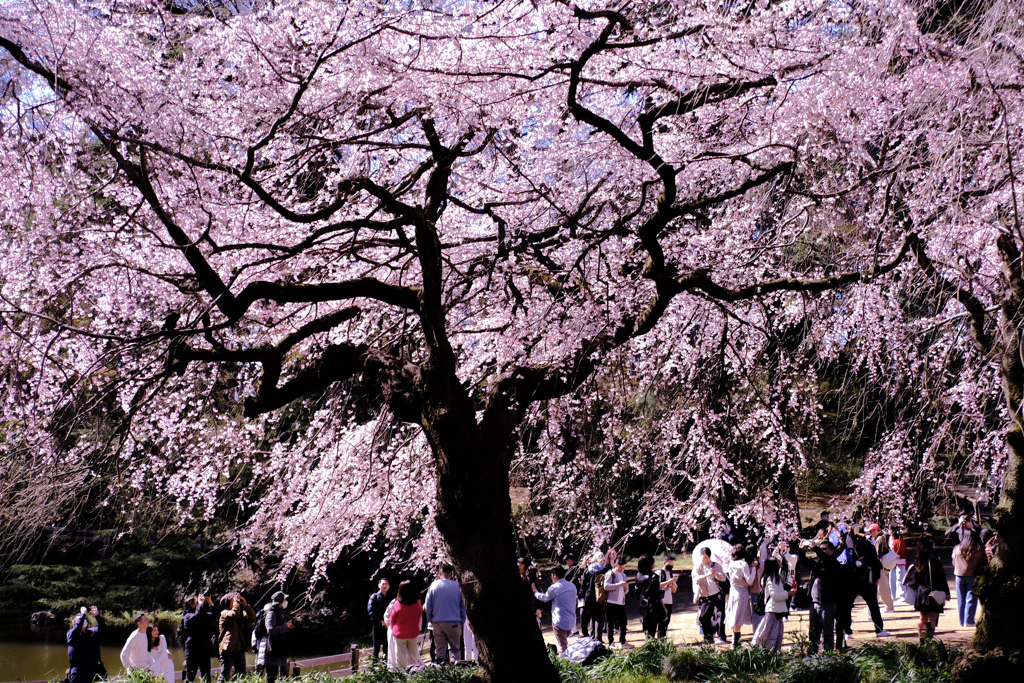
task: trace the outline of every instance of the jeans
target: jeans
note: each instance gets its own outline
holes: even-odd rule
[[[809,633],[810,644],[808,648],[808,654],[817,654],[819,647],[819,643],[824,635],[824,648],[826,652],[835,650],[835,614],[836,608],[835,603],[813,603],[810,610]]]
[[[751,592],[749,596],[751,608],[751,613],[752,627],[755,632],[765,615],[761,614],[758,614],[753,610],[759,599],[760,593],[755,593]]]
[[[902,600],[906,601],[907,595],[906,587],[902,584],[907,572],[907,565],[897,565],[889,572],[890,586],[890,590],[893,600]]]
[[[975,625],[975,618],[977,607],[977,598],[973,591],[973,587],[976,577],[974,576],[965,577],[956,575],[955,580],[956,585],[957,605],[959,621],[961,626],[971,626]]]
[[[233,676],[238,676],[246,674],[246,659],[244,650],[236,651],[224,651],[220,653],[220,660],[222,665],[221,674],[221,680],[225,680]]]

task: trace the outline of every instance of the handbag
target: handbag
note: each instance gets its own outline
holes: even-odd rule
[[[753,613],[762,617],[765,613],[766,609],[765,591],[763,587],[761,592],[757,594],[757,598],[752,607]]]
[[[934,584],[932,572],[932,564],[929,560],[928,571],[929,580],[927,584],[922,584],[918,586],[915,599],[915,609],[919,611],[936,612],[942,612],[946,596],[944,592],[933,588]],[[935,598],[936,593],[941,594],[941,601]]]

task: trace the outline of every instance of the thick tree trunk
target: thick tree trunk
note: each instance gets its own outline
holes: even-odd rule
[[[479,678],[496,683],[558,683],[559,677],[550,660],[531,608],[530,595],[524,588],[518,575],[509,485],[508,443],[487,443],[471,416],[456,416],[457,411],[450,411],[430,421],[427,431],[438,458],[438,500],[437,527],[444,537],[455,566],[461,576],[470,622],[476,636],[481,656]]]
[[[1007,283],[999,324],[1002,344],[1001,371],[1004,393],[1009,415],[1007,434],[1007,463],[999,503],[993,516],[993,524],[1001,540],[992,564],[976,584],[975,590],[984,609],[971,644],[954,671],[954,679],[963,682],[985,680],[1010,680],[1009,675],[1024,671],[1024,555],[1024,503],[1021,499],[1024,473],[1024,416],[1021,412],[1024,401],[1024,363],[1022,359],[1024,327],[1024,277],[1019,249],[1005,234],[998,239]]]

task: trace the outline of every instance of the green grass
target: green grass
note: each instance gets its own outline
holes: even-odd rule
[[[938,640],[919,644],[888,643],[868,644],[842,655],[802,656],[799,650],[787,652],[760,648],[748,648],[720,650],[708,647],[677,647],[663,640],[650,640],[636,648],[618,651],[588,668],[557,657],[551,659],[563,683],[944,683],[951,681],[950,672],[960,653],[959,649],[948,649]],[[378,662],[347,679],[353,683],[470,683],[475,669],[464,667],[428,667],[412,674],[396,673]],[[143,672],[133,672],[110,680],[125,683],[162,683],[162,679]],[[330,673],[316,672],[289,680],[305,683],[332,683]],[[240,683],[263,683],[263,677],[248,675],[238,679]]]

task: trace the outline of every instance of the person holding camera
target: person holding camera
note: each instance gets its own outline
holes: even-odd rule
[[[69,664],[68,683],[91,683],[97,676],[106,679],[106,671],[100,659],[100,638],[106,627],[106,623],[95,605],[88,610],[82,606],[80,614],[76,616],[71,629],[67,633]],[[96,622],[95,626],[90,625],[88,617],[90,613]]]
[[[184,602],[184,613],[181,630],[185,637],[181,644],[185,652],[185,664],[182,676],[183,683],[192,683],[198,674],[207,683],[211,680],[211,657],[214,656],[212,641],[216,622],[211,598],[207,592],[197,597],[189,597]]]
[[[242,675],[246,673],[245,654],[248,646],[243,632],[256,621],[256,613],[241,594],[234,592],[222,596],[219,602],[221,608],[218,627],[218,647],[221,664],[221,680],[225,680],[235,675]]]
[[[836,557],[836,548],[831,541],[822,539],[818,541],[804,541],[799,544],[805,553],[804,562],[811,570],[811,603],[809,625],[809,639],[808,654],[816,654],[824,638],[823,646],[826,652],[835,650],[836,640],[836,605],[841,592],[842,569]],[[813,557],[806,554],[808,550],[813,551]]]

